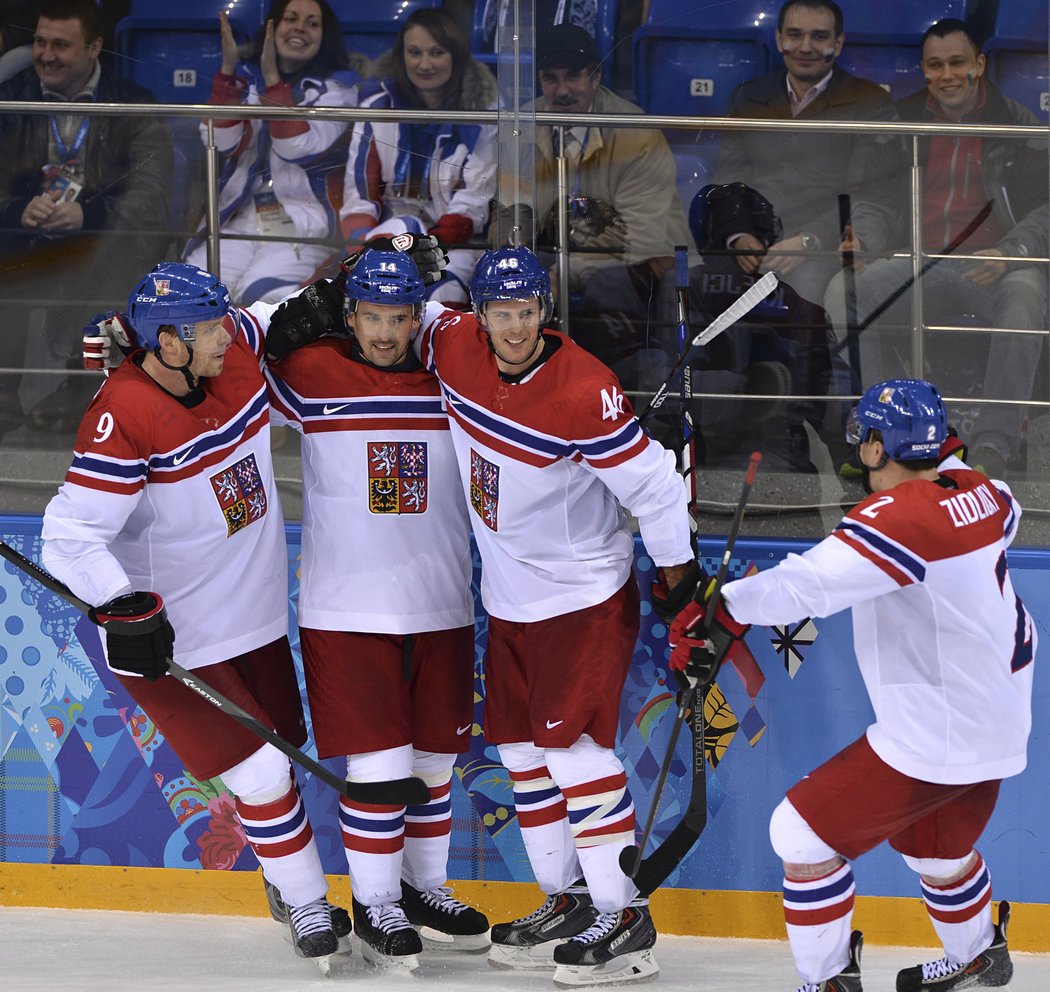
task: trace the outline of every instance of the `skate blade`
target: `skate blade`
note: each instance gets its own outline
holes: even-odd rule
[[[347,975],[352,971],[353,967],[349,946],[344,952],[341,945],[340,950],[330,955],[312,959],[317,965],[322,975],[327,978],[333,978]]]
[[[433,952],[450,952],[466,954],[480,954],[485,952],[490,948],[491,944],[488,933],[472,935],[452,935],[427,927],[418,927],[419,933],[426,951]]]
[[[595,966],[576,966],[560,965],[556,968],[553,981],[555,986],[561,988],[575,988],[583,986],[612,986],[645,983],[655,981],[659,974],[659,967],[650,949],[625,955]]]
[[[542,970],[553,971],[556,967],[553,957],[553,950],[562,941],[549,941],[528,946],[506,945],[492,943],[489,948],[487,958],[489,965],[499,970]]]
[[[419,967],[419,956],[415,954],[398,956],[385,955],[378,952],[365,942],[361,940],[360,945],[361,956],[376,972],[394,974],[406,974],[416,971]]]

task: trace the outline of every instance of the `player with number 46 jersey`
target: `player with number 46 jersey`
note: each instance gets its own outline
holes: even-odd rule
[[[659,971],[651,950],[657,938],[647,902],[618,865],[619,852],[634,840],[635,815],[624,768],[614,752],[621,694],[639,628],[639,594],[632,568],[634,545],[624,506],[637,516],[647,551],[675,585],[687,573],[691,557],[686,491],[670,453],[644,435],[614,373],[564,335],[541,327],[552,310],[549,276],[534,255],[523,247],[486,252],[471,280],[473,316],[428,304],[418,351],[441,383],[482,565],[482,600],[490,615],[486,666],[485,733],[510,771],[519,825],[534,874],[547,899],[534,915],[492,927],[491,964],[512,968],[556,967],[555,982],[576,985],[647,980]]]
[[[864,735],[792,787],[772,817],[769,836],[784,865],[784,912],[802,992],[853,992],[860,989],[860,932],[851,933],[854,886],[850,862],[886,839],[920,877],[922,895],[946,956],[898,973],[897,992],[932,992],[1007,985],[1013,969],[1006,943],[1009,904],[1000,903],[997,925],[992,922],[990,871],[974,846],[993,813],[1001,779],[1019,774],[1026,766],[1036,635],[1032,619],[1012,585],[1006,549],[1016,536],[1021,510],[1006,484],[972,470],[941,446],[949,443],[944,406],[936,387],[922,380],[890,380],[868,388],[850,417],[846,439],[856,447],[871,495],[848,513],[829,536],[802,555],[790,555],[780,565],[726,585],[713,617],[720,636],[701,642],[690,637],[689,629],[699,629],[704,606],[675,631],[671,666],[688,671],[716,641],[722,653],[753,624],[784,624],[852,608],[855,653],[876,718]]]

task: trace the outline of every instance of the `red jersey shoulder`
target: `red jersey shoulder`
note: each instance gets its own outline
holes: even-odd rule
[[[957,488],[947,488],[929,480],[913,480],[868,497],[849,512],[846,517],[880,533],[929,561],[948,558],[969,552],[1001,540],[1004,532],[1004,521],[1010,507],[984,475],[970,471],[944,473],[956,483]]]
[[[630,420],[633,415],[633,409],[617,376],[604,363],[560,332],[546,331],[544,333],[561,340],[561,345],[549,361],[551,376],[550,389],[569,400],[577,422],[587,424],[610,431]]]
[[[115,457],[138,457],[152,452],[154,427],[158,420],[158,414],[165,401],[173,403],[177,402],[161,390],[153,380],[130,358],[115,369],[89,404],[78,428],[74,446],[77,451],[94,451],[111,454]]]

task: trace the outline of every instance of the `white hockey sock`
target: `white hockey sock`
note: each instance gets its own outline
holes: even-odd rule
[[[797,972],[802,981],[818,984],[840,973],[849,964],[849,946],[855,887],[851,866],[848,862],[823,877],[809,880],[792,880],[785,877],[783,884],[783,904],[787,932]]]
[[[310,823],[296,785],[290,784],[287,792],[277,800],[253,805],[239,798],[235,801],[237,815],[262,868],[265,878],[279,889],[284,900],[290,907],[298,907],[324,896],[328,889]]]
[[[537,882],[544,893],[551,894],[563,891],[583,875],[567,817],[565,800],[551,776],[544,759],[544,752],[531,743],[523,742],[498,746],[501,759],[509,772],[514,792],[515,808],[524,846]]]
[[[447,866],[451,829],[451,778],[456,755],[415,751],[412,774],[423,779],[431,792],[428,803],[406,807],[404,853],[402,868],[403,878],[414,888],[423,891],[444,885],[447,880]]]
[[[970,962],[991,944],[994,933],[991,910],[991,891],[990,874],[979,852],[975,864],[963,878],[944,886],[934,886],[924,879],[920,880],[922,892],[930,918],[948,956],[963,964]]]
[[[627,788],[625,769],[613,751],[598,745],[588,735],[584,735],[568,749],[546,749],[546,754],[549,767],[565,798],[568,817],[576,849],[595,908],[605,913],[625,908],[637,895],[637,888],[619,867],[619,852],[634,842],[635,816],[633,802]]]
[[[365,906],[375,906],[397,901],[401,895],[401,879],[405,825],[405,807],[356,803],[343,796],[339,800],[339,816],[353,897]],[[406,777],[411,773],[412,747],[406,746],[351,756],[347,758],[348,778],[356,781],[377,781]]]

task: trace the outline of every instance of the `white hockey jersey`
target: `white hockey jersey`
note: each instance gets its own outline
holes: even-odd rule
[[[691,559],[686,491],[672,454],[644,434],[615,375],[594,357],[557,332],[543,332],[561,343],[552,356],[521,381],[511,385],[501,379],[486,333],[474,317],[430,303],[416,344],[423,361],[439,377],[446,400],[462,483],[468,497],[475,536],[482,558],[482,599],[489,613],[508,621],[533,622],[596,605],[614,594],[630,576],[633,559],[633,538],[623,507],[630,509],[638,519],[646,549],[657,565],[679,564]]]
[[[302,433],[304,516],[299,621],[304,628],[401,634],[463,627],[472,624],[470,526],[438,380],[422,367],[410,372],[382,370],[352,359],[350,340],[326,338],[298,350],[268,369],[275,423],[289,423]]]
[[[116,368],[88,407],[75,439],[73,460],[62,486],[45,510],[42,533],[44,566],[87,602],[98,606],[129,590],[150,590],[161,594],[176,635],[173,659],[187,670],[218,662],[275,641],[288,630],[287,561],[283,519],[275,488],[270,455],[270,411],[260,363],[262,340],[257,327],[243,311],[226,319],[237,322],[238,333],[219,376],[202,380],[205,400],[190,409],[162,390],[132,359]]]
[[[852,509],[829,536],[802,555],[790,555],[778,566],[724,586],[724,597],[734,618],[748,624],[784,624],[810,616],[823,617],[852,606],[855,654],[877,718],[866,734],[874,751],[895,769],[920,780],[947,784],[970,783],[1016,775],[1024,768],[1031,720],[1032,664],[1037,640],[1032,619],[1012,587],[1005,551],[1016,533],[1021,511],[1005,483],[991,481],[952,458],[957,469],[940,470],[958,489],[916,479],[869,497]]]

